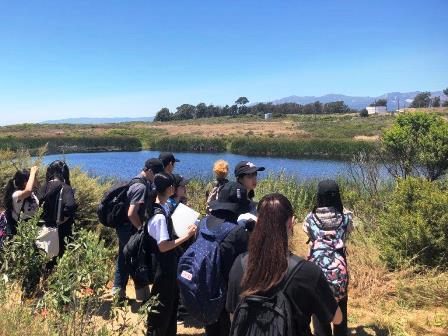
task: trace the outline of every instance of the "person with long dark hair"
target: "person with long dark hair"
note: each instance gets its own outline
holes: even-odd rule
[[[74,195],[74,191],[71,185],[69,168],[65,162],[60,160],[56,160],[49,164],[46,173],[46,179],[45,184],[40,188],[39,199],[40,203],[43,204],[43,212],[41,218],[47,227],[58,228],[59,244],[59,251],[58,258],[64,254],[66,247],[66,238],[72,238],[72,228],[74,221],[77,208]],[[56,257],[47,265],[48,271],[52,269],[56,263]]]
[[[12,235],[16,235],[17,223],[20,220],[27,220],[35,214],[39,205],[39,201],[33,190],[37,185],[37,177],[38,167],[34,166],[29,170],[18,170],[8,182],[6,188],[4,198],[4,203],[8,221],[8,225]]]
[[[331,180],[320,181],[317,190],[317,201],[315,206],[312,211],[308,214],[303,224],[303,228],[309,239],[310,249],[308,259],[322,269],[337,301],[343,315],[343,321],[332,330],[330,324],[326,321],[321,319],[317,316],[313,316],[313,324],[315,336],[343,336],[347,335],[347,318],[348,284],[349,280],[348,267],[346,257],[346,241],[353,226],[351,212],[345,210],[342,203],[339,187],[335,181]]]
[[[241,255],[234,262],[230,273],[226,306],[229,313],[234,314],[241,300],[254,295],[270,298],[280,290],[283,290],[291,308],[291,318],[292,334],[297,335],[311,335],[310,325],[311,315],[315,314],[323,321],[327,322],[340,323],[342,316],[325,277],[320,269],[312,263],[293,255],[288,248],[289,238],[292,234],[295,220],[292,206],[288,199],[280,194],[271,194],[263,197],[258,204],[257,211],[258,218],[250,238],[248,252]],[[286,277],[288,281],[285,288],[283,288]]]

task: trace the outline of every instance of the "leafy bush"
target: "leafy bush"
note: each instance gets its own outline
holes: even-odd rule
[[[79,168],[76,167],[71,170],[71,182],[72,186],[75,190],[75,199],[78,206],[76,216],[75,227],[79,229],[84,228],[98,232],[101,238],[105,240],[108,246],[116,244],[116,235],[114,230],[99,223],[96,212],[98,205],[104,194],[112,185],[112,181],[104,181],[100,182],[98,178],[88,176],[86,173],[82,172]]]
[[[448,268],[448,213],[447,209],[448,199],[448,189],[445,182],[432,182],[419,178],[408,178],[403,180],[399,180],[395,190],[390,196],[384,210],[379,213],[379,229],[377,242],[381,253],[381,257],[390,269],[397,269],[412,264],[445,268]]]
[[[44,270],[45,265],[48,259],[44,252],[43,252],[36,247],[35,243],[39,230],[38,223],[41,213],[41,209],[34,217],[27,221],[19,221],[16,235],[10,239],[6,240],[1,255],[1,273],[5,275],[8,282],[12,283],[16,282],[21,284],[23,291],[23,295],[27,297],[33,294],[37,288]]]
[[[396,163],[390,167],[391,173],[395,176],[424,176],[431,180],[435,180],[444,175],[448,168],[448,122],[439,116],[432,114],[420,112],[402,114],[398,116],[392,128],[384,132],[381,139],[383,151],[387,160]]]
[[[66,252],[59,260],[55,271],[51,274],[47,280],[47,290],[43,298],[43,302],[49,307],[59,310],[66,304],[78,304],[82,298],[90,295],[94,295],[98,296],[103,294],[104,288],[108,281],[110,272],[112,254],[111,250],[106,247],[104,243],[95,232],[84,230],[75,232],[73,240],[67,246]]]
[[[359,113],[360,117],[368,117],[369,115],[367,109],[363,108],[365,109],[362,109]]]

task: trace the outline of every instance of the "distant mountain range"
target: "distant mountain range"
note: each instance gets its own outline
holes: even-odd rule
[[[393,110],[397,109],[399,101],[399,108],[408,107],[419,91],[414,92],[394,92],[386,93],[380,96],[375,97],[365,96],[350,96],[339,94],[329,94],[322,96],[299,96],[295,95],[272,101],[273,104],[294,103],[305,105],[317,101],[324,103],[338,101],[342,101],[351,108],[356,109],[360,109],[364,108],[378,99],[387,99],[388,103],[388,110]],[[72,118],[56,120],[47,120],[40,123],[43,124],[60,124],[64,123],[71,124],[101,124],[114,123],[137,122],[152,122],[155,117],[137,117],[133,118],[125,117],[115,117],[113,118]],[[448,97],[444,95],[442,91],[431,92],[432,96],[440,96],[442,101],[448,99]]]
[[[119,123],[132,122],[152,122],[155,117],[137,117],[133,118],[123,117],[117,117],[113,118],[71,118],[56,120],[49,120],[41,122],[41,124],[97,124]]]
[[[414,92],[407,92],[403,93],[399,92],[390,92],[377,97],[361,96],[348,96],[340,94],[329,94],[322,96],[297,96],[295,95],[272,101],[273,104],[293,103],[302,104],[309,104],[319,100],[321,103],[325,103],[337,101],[342,101],[351,108],[356,109],[360,109],[364,108],[378,99],[387,99],[388,103],[388,110],[395,110],[398,106],[398,100],[401,108],[409,106],[412,101],[420,91],[416,91]],[[432,96],[439,96],[443,100],[448,99],[443,93],[442,91],[432,92]]]

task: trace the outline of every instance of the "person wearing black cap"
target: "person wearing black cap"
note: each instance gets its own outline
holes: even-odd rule
[[[248,193],[248,197],[251,201],[254,198],[255,192],[254,192],[257,185],[257,174],[259,171],[263,171],[266,169],[263,167],[258,167],[253,163],[249,161],[240,161],[236,166],[234,172],[236,179],[240,183],[247,189]],[[250,208],[250,212],[254,214],[256,213],[256,204],[252,203]]]
[[[221,272],[223,275],[225,283],[228,282],[229,273],[233,263],[238,255],[247,251],[249,238],[249,234],[253,227],[238,225],[237,220],[240,215],[249,211],[250,202],[247,196],[248,191],[243,185],[238,182],[228,182],[219,191],[217,200],[210,202],[211,214],[201,221],[201,225],[206,225],[208,229],[212,230],[227,222],[233,223],[235,227],[226,237],[222,242],[219,247],[221,259]],[[223,336],[229,334],[231,324],[229,315],[224,308],[217,322],[210,325],[205,326],[206,336]]]
[[[325,180],[318,183],[317,194],[317,204],[307,216],[303,224],[303,229],[309,238],[310,244],[310,249],[308,259],[320,267],[325,275],[343,316],[343,320],[339,325],[335,325],[332,332],[331,326],[329,322],[320,320],[314,315],[313,320],[314,334],[318,336],[335,335],[333,336],[347,335],[347,312],[348,290],[348,267],[346,257],[346,241],[353,228],[352,213],[344,209],[341,198],[338,184],[332,180]]]
[[[151,218],[149,219],[147,228],[150,238],[150,244],[154,247],[156,263],[156,267],[153,285],[151,289],[151,297],[157,297],[157,302],[148,312],[147,327],[147,331],[146,335],[157,336],[172,336],[176,335],[177,329],[177,308],[179,299],[178,294],[177,279],[178,247],[195,235],[197,227],[192,223],[188,228],[188,233],[182,237],[175,237],[174,230],[167,202],[168,198],[172,196],[175,190],[174,186],[175,182],[173,175],[163,172],[156,175],[154,181],[157,193],[157,197],[155,201]]]
[[[151,158],[146,161],[142,170],[138,175],[131,180],[129,188],[127,192],[127,198],[129,203],[128,216],[128,221],[116,227],[116,231],[119,243],[119,248],[114,279],[114,285],[112,289],[112,294],[117,295],[120,300],[126,298],[126,286],[130,275],[126,269],[123,251],[124,247],[131,237],[144,222],[146,217],[147,211],[150,206],[150,193],[154,188],[153,183],[155,174],[163,171],[164,167],[162,161],[156,158]],[[137,299],[145,300],[149,293],[149,288],[136,288],[136,293]]]
[[[168,173],[172,174],[174,170],[174,166],[176,162],[180,162],[181,161],[175,158],[173,153],[169,152],[162,152],[159,154],[159,158],[162,162],[164,166],[164,170],[167,174]]]

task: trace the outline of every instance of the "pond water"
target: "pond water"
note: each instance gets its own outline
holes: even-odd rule
[[[348,173],[348,162],[331,160],[301,159],[290,159],[271,157],[262,157],[237,155],[229,153],[184,153],[174,153],[176,158],[181,161],[175,165],[175,172],[183,175],[187,177],[199,177],[208,178],[212,177],[212,168],[215,161],[219,159],[224,159],[230,164],[230,172],[229,176],[233,176],[233,170],[236,164],[242,160],[248,160],[252,162],[256,165],[265,167],[267,171],[258,173],[261,179],[270,173],[279,175],[282,171],[286,174],[295,176],[301,179],[313,179],[334,178],[338,176],[346,176]],[[158,157],[159,151],[140,151],[138,152],[116,152],[86,153],[58,154],[46,156],[44,160],[47,164],[56,159],[65,159],[71,167],[79,166],[83,170],[94,176],[107,177],[114,177],[120,179],[127,179],[137,174],[141,169],[146,159],[153,157]]]

